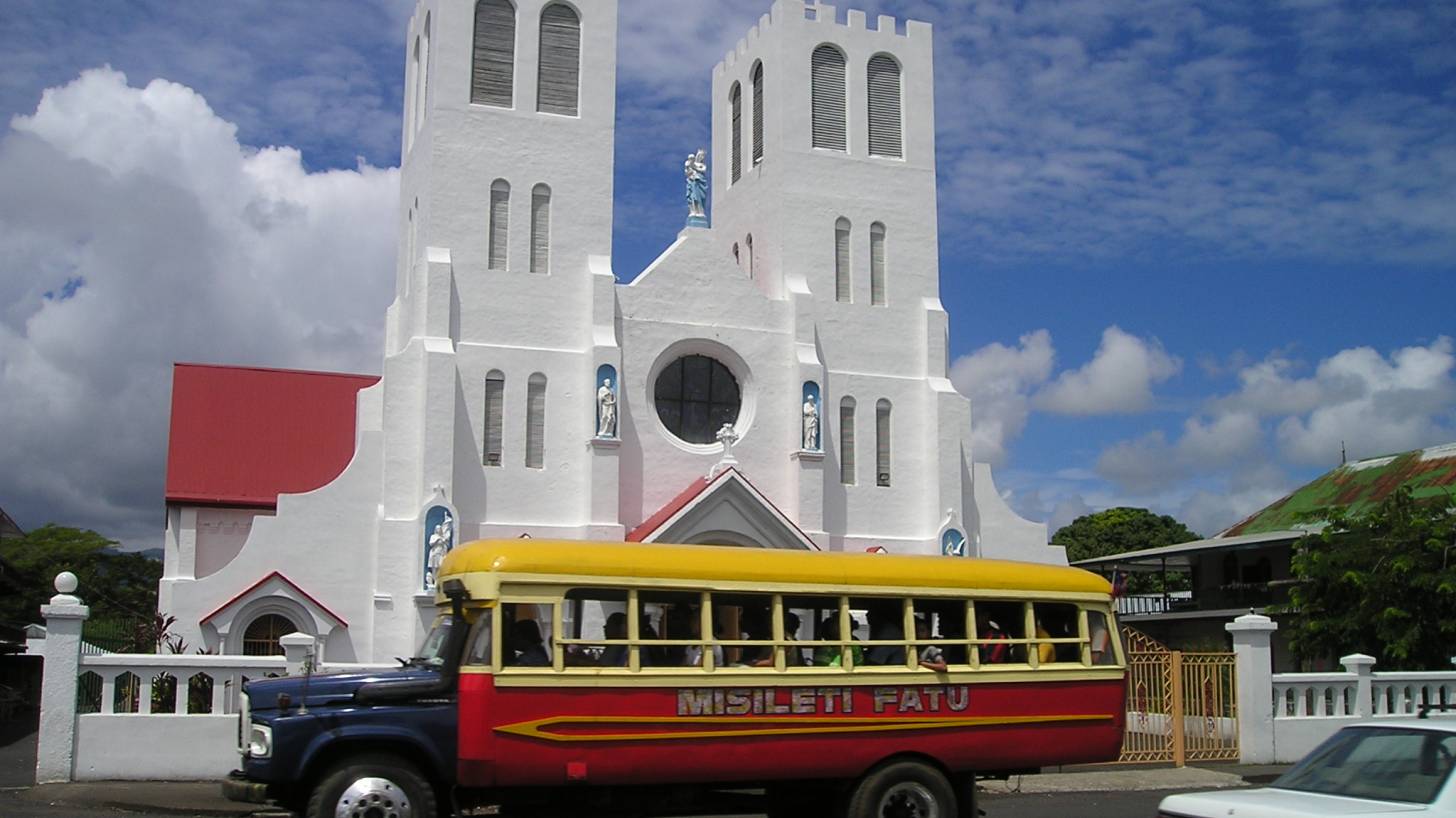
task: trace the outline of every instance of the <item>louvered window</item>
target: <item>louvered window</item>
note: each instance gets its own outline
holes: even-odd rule
[[[881,54],[870,59],[867,68],[869,152],[873,155],[897,158],[903,156],[902,137],[901,76],[899,64],[890,56]]]
[[[841,483],[847,485],[853,485],[855,481],[855,411],[856,405],[853,398],[846,397],[841,401],[839,422]]]
[[[507,264],[510,184],[502,179],[497,179],[492,183],[490,192],[488,268],[494,270],[506,270]]]
[[[421,68],[421,47],[420,38],[416,37],[411,56],[411,73],[413,77],[406,89],[409,97],[407,122],[405,138],[406,138],[407,148],[412,145],[418,127],[420,104],[420,92],[419,83]]]
[[[811,95],[812,99],[812,147],[843,151],[847,150],[846,129],[846,63],[843,54],[833,46],[823,45],[812,51]]]
[[[883,487],[890,487],[891,449],[890,444],[891,422],[891,405],[888,400],[882,399],[876,403],[876,485]]]
[[[747,255],[747,271],[751,280],[755,275],[754,268],[755,260],[752,234],[748,234],[745,239]]]
[[[578,114],[580,59],[580,20],[575,11],[566,5],[557,4],[546,7],[541,16],[540,57],[538,80],[538,112],[574,116]]]
[[[537,184],[533,190],[532,195],[530,273],[549,273],[549,267],[551,190],[546,184]]]
[[[510,108],[513,104],[514,58],[516,15],[515,7],[507,0],[479,0],[475,8],[474,35],[472,62],[471,103]]]
[[[418,70],[419,88],[417,99],[417,113],[415,121],[416,130],[422,127],[426,115],[429,89],[429,73],[431,25],[431,17],[427,12],[423,33],[422,45],[418,54],[419,62]]]
[[[502,461],[504,391],[504,374],[497,370],[493,370],[487,374],[485,389],[484,464],[488,466],[502,466]]]
[[[762,62],[757,62],[754,67],[751,76],[753,97],[752,102],[752,162],[755,167],[764,159],[764,134],[763,130],[764,100],[764,75]]]
[[[535,372],[528,380],[525,467],[539,469],[544,467],[544,440],[546,416],[546,376]]]
[[[742,144],[741,123],[742,115],[741,92],[741,86],[735,82],[730,90],[729,99],[731,115],[731,182],[735,183],[740,179],[741,173]]]
[[[841,218],[836,221],[835,232],[835,276],[836,300],[842,302],[848,302],[852,300],[850,258],[851,224],[847,219]]]
[[[886,254],[885,240],[886,236],[885,226],[877,222],[870,226],[871,294],[871,305],[886,305],[886,284],[885,280]]]

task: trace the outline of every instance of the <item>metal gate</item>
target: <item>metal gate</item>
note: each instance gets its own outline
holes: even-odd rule
[[[1230,652],[1174,652],[1137,630],[1122,628],[1128,661],[1127,718],[1120,762],[1171,762],[1180,767],[1187,761],[1235,760],[1239,758],[1234,654]]]

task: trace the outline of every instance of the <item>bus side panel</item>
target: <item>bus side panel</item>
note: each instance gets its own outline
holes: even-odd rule
[[[461,784],[561,785],[569,783],[624,784],[759,781],[781,778],[840,778],[856,776],[886,756],[909,752],[932,756],[953,770],[995,770],[1114,760],[1120,751],[1125,707],[1123,680],[1052,681],[933,685],[684,688],[644,687],[493,687],[488,676],[462,677],[460,743]]]

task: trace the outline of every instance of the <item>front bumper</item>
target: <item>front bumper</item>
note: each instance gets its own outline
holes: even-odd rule
[[[248,780],[243,772],[234,770],[223,781],[221,786],[223,795],[229,800],[248,803],[266,803],[269,799],[267,784]]]

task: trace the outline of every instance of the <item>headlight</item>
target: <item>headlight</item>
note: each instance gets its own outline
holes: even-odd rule
[[[271,756],[273,737],[271,727],[259,724],[253,724],[250,729],[247,748],[248,755],[253,758],[267,758]]]

